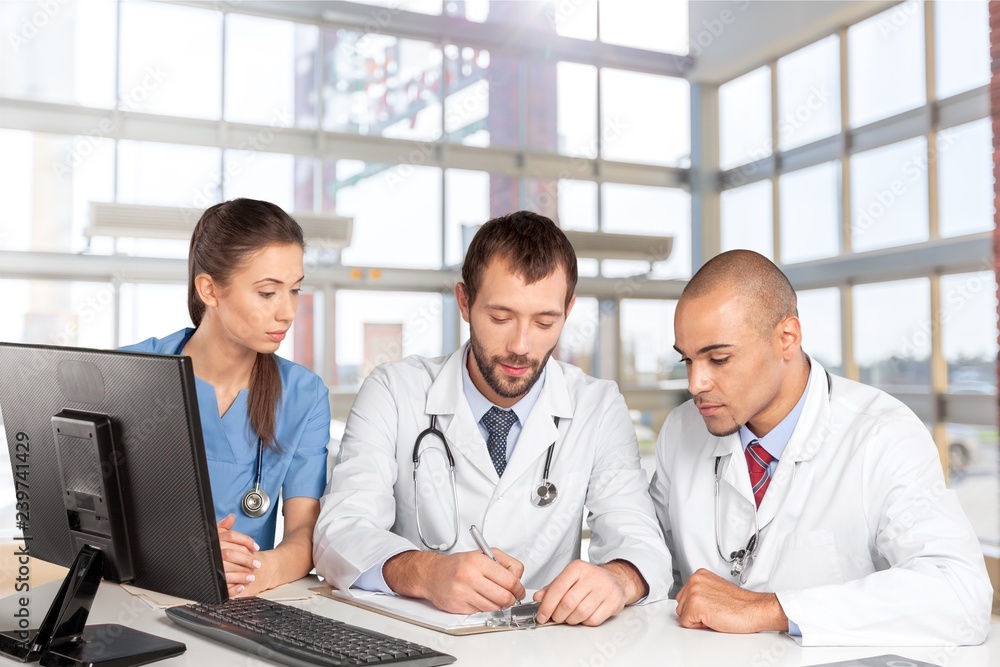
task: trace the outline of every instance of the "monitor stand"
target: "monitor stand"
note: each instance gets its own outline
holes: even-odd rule
[[[102,551],[90,546],[83,546],[80,550],[38,630],[8,631],[0,634],[0,654],[21,662],[40,660],[42,667],[128,667],[146,664],[181,654],[187,649],[183,643],[168,640],[116,624],[85,625],[103,575],[105,557]]]

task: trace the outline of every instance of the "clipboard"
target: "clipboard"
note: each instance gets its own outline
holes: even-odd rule
[[[556,625],[550,621],[539,625],[533,620],[538,603],[528,603],[497,612],[483,612],[471,615],[453,614],[439,610],[427,601],[352,589],[352,593],[327,586],[309,589],[324,597],[449,635],[460,636],[515,630],[521,630]]]

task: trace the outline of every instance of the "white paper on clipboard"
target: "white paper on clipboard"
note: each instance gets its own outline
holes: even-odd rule
[[[518,628],[492,628],[485,625],[490,612],[485,612],[468,615],[450,613],[439,610],[428,601],[354,589],[348,592],[327,587],[310,589],[323,596],[427,628],[451,634],[461,635],[510,630]],[[526,591],[525,599],[530,600],[535,590]]]

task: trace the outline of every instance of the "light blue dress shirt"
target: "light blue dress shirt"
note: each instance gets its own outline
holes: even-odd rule
[[[808,391],[808,383],[797,403],[785,418],[766,435],[759,438],[752,433],[745,424],[739,429],[739,435],[744,451],[756,439],[762,446],[773,458],[768,467],[769,474],[773,476],[779,460],[792,435],[803,409]],[[789,618],[789,635],[802,636],[798,625]]]
[[[543,367],[542,374],[527,394],[509,409],[517,415],[518,421],[512,425],[507,437],[507,460],[510,460],[523,427],[544,386],[546,372]],[[462,367],[463,381],[463,390],[484,441],[488,441],[489,432],[481,422],[482,417],[493,407],[498,407],[491,402],[475,387],[468,369],[468,356],[470,352],[470,347],[467,343]],[[353,586],[365,590],[387,593],[393,593],[386,583],[382,574],[382,568],[389,559],[404,551],[400,551],[392,554],[359,575]]]
[[[261,487],[272,498],[270,508],[262,517],[252,518],[243,513],[241,506],[242,496],[253,487],[257,461],[257,435],[250,425],[248,406],[248,389],[241,390],[226,413],[220,417],[214,386],[199,378],[195,378],[197,396],[215,513],[218,521],[233,513],[236,517],[234,529],[253,538],[263,551],[274,547],[279,491],[282,498],[301,497],[319,498],[325,489],[327,448],[330,437],[330,409],[327,389],[315,373],[296,363],[277,357],[282,390],[276,425],[276,439],[281,451],[264,446]],[[163,354],[181,354],[194,329],[187,328],[160,339],[152,338],[120,349],[126,351]]]

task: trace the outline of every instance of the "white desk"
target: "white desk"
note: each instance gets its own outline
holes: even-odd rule
[[[681,628],[677,622],[672,601],[628,609],[599,628],[556,626],[530,630],[455,637],[432,631],[322,597],[291,603],[339,620],[418,643],[457,657],[459,666],[588,667],[658,665],[746,665],[750,667],[786,667],[824,663],[889,653],[950,667],[995,667],[1000,664],[1000,624],[994,624],[988,641],[979,647],[800,648],[793,640],[781,634],[731,635]],[[187,651],[181,656],[158,663],[166,666],[223,666],[258,667],[274,664],[211,641],[174,625],[165,615],[113,584],[102,583],[90,617],[91,623],[118,623],[187,644]],[[59,586],[56,582],[32,590],[30,614],[34,626],[40,622]],[[0,600],[0,626],[10,627],[16,600],[10,596]],[[300,580],[288,586],[316,586],[316,581]],[[0,665],[20,664],[0,657]]]

